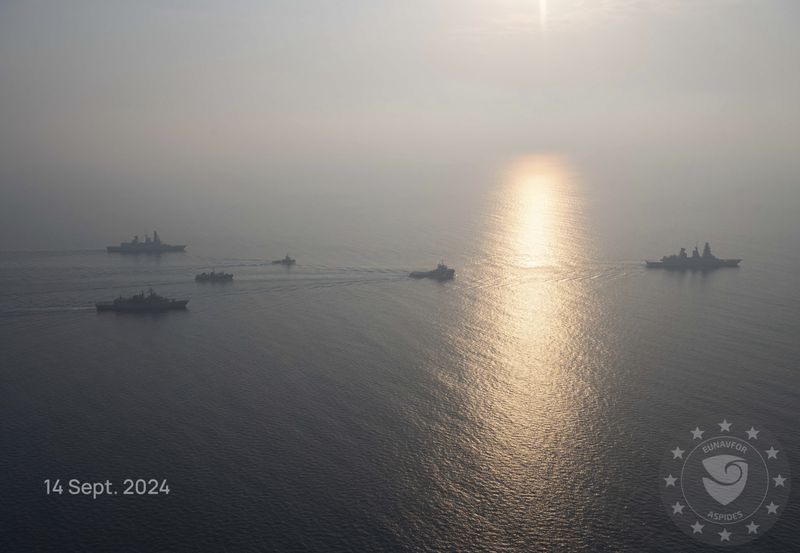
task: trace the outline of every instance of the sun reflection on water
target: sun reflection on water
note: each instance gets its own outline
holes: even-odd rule
[[[593,463],[582,456],[592,450],[593,429],[592,414],[603,410],[597,380],[604,359],[597,305],[588,284],[593,270],[586,262],[591,243],[584,227],[584,209],[576,173],[564,159],[557,156],[529,156],[512,161],[495,192],[492,213],[488,216],[478,258],[485,261],[476,279],[479,283],[466,295],[462,321],[450,331],[450,343],[461,353],[460,382],[453,383],[464,398],[466,417],[473,422],[469,442],[477,444],[478,460],[488,479],[487,485],[517,491],[517,497],[506,500],[524,517],[561,516],[547,512],[548,498],[556,494],[566,494],[564,501],[571,504],[572,482],[593,477],[586,471]]]
[[[564,159],[557,156],[530,156],[515,160],[509,166],[498,192],[499,196],[486,236],[485,248],[490,251],[501,251],[509,263],[496,263],[492,275],[495,285],[478,300],[480,307],[471,312],[476,324],[487,325],[484,339],[493,344],[490,350],[500,353],[497,369],[505,382],[494,391],[498,403],[508,403],[503,415],[524,417],[529,424],[531,416],[544,417],[539,424],[550,425],[552,415],[561,411],[560,427],[569,416],[564,395],[581,393],[581,384],[570,371],[573,357],[583,347],[582,324],[591,313],[586,301],[585,272],[581,260],[585,259],[587,242],[583,227],[583,207],[575,183],[575,173]],[[530,403],[532,397],[538,398],[536,407]]]
[[[554,266],[572,262],[583,256],[583,237],[582,208],[574,187],[574,172],[562,157],[555,156],[526,156],[513,161],[505,172],[496,203],[497,209],[492,215],[493,223],[487,234],[495,250],[503,252],[505,258],[510,256],[515,265],[528,268]]]

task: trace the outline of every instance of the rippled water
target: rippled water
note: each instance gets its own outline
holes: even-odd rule
[[[187,254],[126,258],[99,251],[0,254],[0,370],[3,494],[0,541],[3,551],[372,551],[701,551],[668,520],[659,497],[659,464],[675,433],[713,415],[767,425],[795,460],[800,459],[800,436],[796,430],[800,317],[799,264],[795,234],[730,235],[719,255],[744,257],[741,269],[685,274],[644,270],[638,256],[665,254],[653,248],[652,234],[614,231],[621,223],[579,172],[558,156],[518,159],[466,209],[386,214],[384,227],[369,217],[360,244],[300,241],[296,267],[272,266],[267,259],[282,257],[283,249],[222,250],[191,245]],[[173,491],[167,497],[45,497],[44,478],[101,480],[139,477],[167,478]],[[169,297],[191,297],[188,311],[149,316],[95,313],[92,303],[152,286]],[[748,547],[747,551],[788,551],[800,548],[796,525],[800,509],[795,502],[771,532]],[[445,284],[407,279],[407,271],[433,265],[441,254],[457,269],[457,280]],[[196,285],[192,275],[211,266],[235,273],[233,284]]]

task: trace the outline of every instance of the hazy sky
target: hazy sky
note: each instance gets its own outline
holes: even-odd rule
[[[98,232],[127,235],[144,227],[125,208],[109,218],[111,207],[158,202],[164,215],[190,195],[197,206],[220,201],[229,206],[286,194],[288,188],[310,186],[334,194],[343,181],[377,188],[418,168],[466,165],[531,151],[557,151],[590,158],[689,158],[720,163],[739,158],[781,166],[786,173],[796,170],[800,144],[800,3],[793,0],[534,0],[276,1],[4,1],[0,13],[0,249],[97,246]]]

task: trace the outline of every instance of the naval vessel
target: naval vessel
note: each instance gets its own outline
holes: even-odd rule
[[[200,282],[228,282],[233,280],[233,274],[222,272],[216,272],[214,269],[210,272],[205,272],[195,275],[195,281]]]
[[[171,310],[185,309],[189,300],[181,300],[171,299],[158,295],[150,288],[147,295],[143,292],[127,298],[120,296],[112,301],[108,302],[100,302],[95,304],[98,312],[103,311],[134,312],[159,312]]]
[[[440,281],[452,280],[454,278],[455,270],[446,266],[444,262],[440,262],[435,270],[425,271],[415,271],[410,273],[408,277],[420,279],[423,278],[428,278]]]
[[[687,255],[685,248],[681,248],[679,253],[675,255],[664,256],[660,261],[645,261],[647,268],[659,268],[675,270],[707,270],[726,267],[737,267],[742,259],[724,259],[718,258],[712,254],[710,246],[706,241],[702,255],[699,252],[696,245],[691,256]]]
[[[167,252],[181,252],[185,251],[186,245],[173,245],[162,242],[157,232],[154,231],[152,239],[147,234],[144,241],[140,241],[138,235],[134,236],[133,240],[129,242],[123,242],[118,246],[108,246],[106,250],[110,253],[137,254],[157,254]]]
[[[272,264],[280,264],[288,266],[294,265],[296,262],[296,260],[292,258],[287,254],[283,259],[276,260],[272,261]]]

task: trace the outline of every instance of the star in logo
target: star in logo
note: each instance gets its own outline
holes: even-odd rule
[[[677,478],[672,476],[671,474],[668,475],[670,476],[662,478],[665,480],[667,488],[671,486],[674,487],[677,480]]]
[[[733,534],[726,529],[723,529],[722,532],[719,532],[720,537],[720,541],[726,541],[730,542],[730,537]]]
[[[697,429],[690,431],[693,435],[693,439],[702,439],[702,436],[705,431],[700,429],[697,427],[695,428]]]
[[[683,458],[683,454],[685,451],[676,446],[676,448],[670,452],[673,454],[673,459]]]
[[[777,510],[779,506],[775,504],[775,503],[771,501],[769,505],[766,506],[766,507],[768,514],[777,514]]]
[[[726,418],[725,420],[724,418],[723,422],[717,424],[719,425],[722,432],[730,432],[730,428],[732,423],[727,422]]]
[[[784,483],[786,480],[786,478],[781,476],[779,473],[778,476],[772,478],[775,482],[775,487],[785,487]]]
[[[751,425],[751,429],[746,431],[748,438],[746,439],[757,439],[757,436],[760,431],[755,429]]]
[[[683,514],[683,510],[685,506],[685,505],[680,504],[682,503],[676,501],[676,502],[672,507],[673,511],[673,515],[678,514]]]
[[[756,522],[752,521],[751,520],[750,524],[746,525],[746,527],[748,530],[748,534],[757,534],[758,528],[761,526],[754,523]]]
[[[700,524],[699,521],[696,521],[694,525],[689,526],[693,529],[693,534],[697,533],[702,534],[702,531],[705,525],[704,524]]]
[[[769,450],[765,450],[768,456],[768,459],[777,459],[777,455],[779,451],[774,448],[774,446],[771,446]]]

